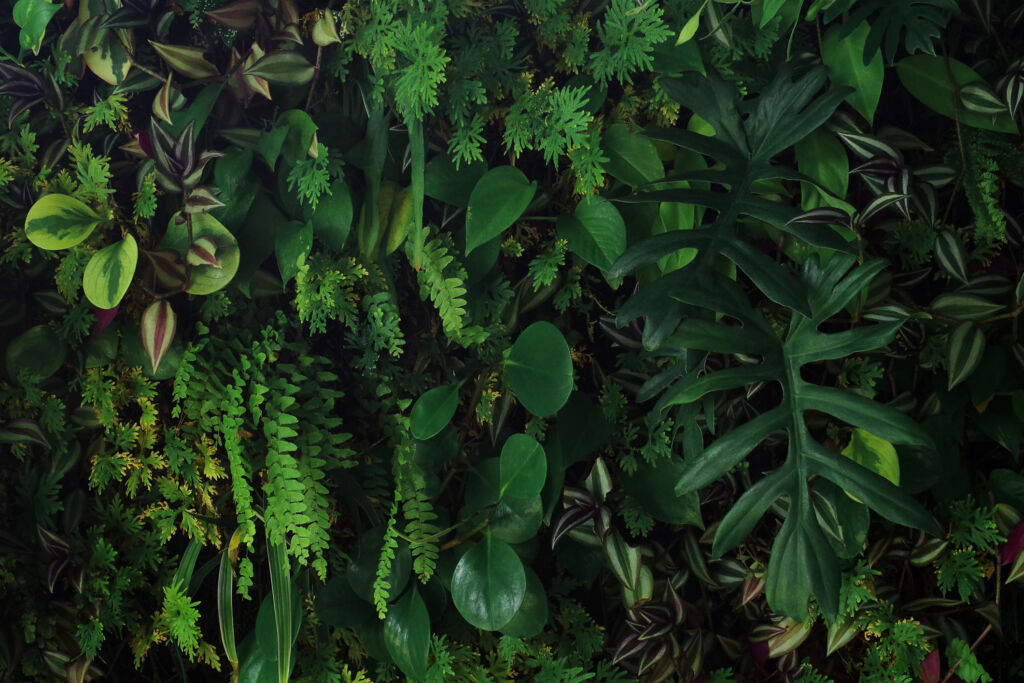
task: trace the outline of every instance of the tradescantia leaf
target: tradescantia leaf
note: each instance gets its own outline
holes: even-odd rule
[[[143,347],[150,361],[154,376],[174,339],[176,328],[176,315],[167,300],[159,300],[150,305],[143,313],[140,323],[140,330]]]
[[[83,276],[83,291],[90,303],[99,308],[110,309],[118,305],[126,292],[134,275],[138,259],[138,247],[135,238],[127,234],[123,239],[96,252],[87,264]]]
[[[887,479],[842,455],[831,452],[814,439],[803,419],[808,411],[824,412],[869,433],[877,441],[926,447],[932,444],[924,431],[903,413],[853,393],[804,381],[800,366],[869,351],[889,344],[905,318],[834,333],[820,332],[819,326],[842,309],[879,273],[885,262],[877,261],[854,267],[854,256],[834,255],[823,268],[815,256],[806,261],[802,277],[812,311],[809,317],[794,313],[782,340],[776,337],[757,311],[744,307],[736,285],[722,276],[710,283],[718,301],[699,288],[682,296],[690,306],[725,307],[729,316],[743,321],[743,326],[689,319],[680,326],[674,340],[688,348],[761,355],[761,364],[713,372],[694,380],[686,379],[674,391],[672,402],[681,403],[702,397],[709,391],[740,386],[746,380],[773,380],[781,384],[783,403],[721,436],[699,454],[685,459],[675,493],[693,492],[728,472],[770,435],[783,430],[787,436],[787,456],[784,464],[751,487],[736,503],[718,526],[713,549],[716,557],[739,544],[774,502],[785,495],[790,501],[789,513],[771,554],[767,583],[769,604],[775,610],[803,622],[810,596],[815,596],[829,620],[836,615],[838,595],[838,566],[835,552],[819,527],[808,485],[808,477],[815,474],[825,477],[882,515],[898,523],[933,532],[936,525],[922,507]],[[890,452],[889,469],[895,455]]]
[[[290,52],[270,52],[244,71],[245,76],[264,79],[269,83],[288,86],[300,86],[306,84],[312,79],[315,69],[300,53]]]
[[[216,77],[219,73],[216,67],[203,57],[204,49],[177,45],[169,45],[150,41],[150,44],[154,49],[167,63],[173,69],[184,76],[191,79],[199,79]]]
[[[25,228],[28,239],[35,245],[43,249],[51,250],[66,249],[74,246],[85,240],[102,220],[90,207],[78,200],[66,195],[58,194],[50,194],[42,197],[34,203],[27,214]]]
[[[980,364],[986,347],[986,339],[984,333],[971,322],[963,322],[957,326],[949,336],[947,356],[948,384],[949,390],[969,377]]]

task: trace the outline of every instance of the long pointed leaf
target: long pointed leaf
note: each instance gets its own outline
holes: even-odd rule
[[[734,429],[707,448],[701,455],[685,461],[681,477],[675,488],[676,495],[680,496],[708,485],[736,466],[749,453],[770,434],[783,428],[789,419],[788,411],[783,408],[776,408]]]
[[[941,530],[924,507],[884,477],[861,466],[849,458],[829,451],[816,442],[809,440],[805,455],[816,473],[824,477],[865,503],[876,512],[893,522],[941,537]]]
[[[751,531],[767,510],[777,499],[793,486],[793,469],[787,466],[783,466],[766,476],[755,484],[734,503],[717,528],[712,551],[713,557],[719,557],[741,543]]]
[[[797,388],[799,398],[803,405],[832,415],[850,424],[864,429],[882,438],[895,444],[921,446],[927,447],[933,445],[930,438],[921,426],[905,415],[893,409],[854,393],[805,383]]]

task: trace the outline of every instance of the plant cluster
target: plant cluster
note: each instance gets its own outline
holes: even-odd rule
[[[425,681],[798,681],[882,683],[1013,680],[1024,673],[1019,618],[1024,608],[1024,348],[1018,322],[1023,311],[1024,9],[1011,0],[524,0],[510,3],[415,0],[67,0],[16,0],[0,23],[0,351],[0,602],[13,617],[0,624],[0,681],[40,680]]]

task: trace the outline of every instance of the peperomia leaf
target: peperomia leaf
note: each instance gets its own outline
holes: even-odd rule
[[[34,203],[27,214],[25,228],[28,239],[38,247],[49,250],[66,249],[74,246],[85,240],[102,220],[89,206],[70,196],[59,194],[50,194],[42,197]]]
[[[532,324],[522,332],[509,351],[505,361],[506,375],[508,382],[516,396],[526,409],[538,417],[545,417],[555,414],[568,400],[573,384],[573,370],[570,350],[561,332],[549,322],[540,321]]]
[[[460,614],[472,625],[484,630],[497,630],[509,624],[522,605],[526,592],[526,576],[524,566],[515,551],[507,544],[488,535],[463,555],[453,573],[451,583],[452,599]]]
[[[429,615],[425,604],[414,585],[398,602],[390,607],[383,629],[383,636],[387,650],[401,671],[413,681],[424,681],[426,676],[431,634]]]
[[[118,305],[128,289],[135,272],[138,259],[138,247],[135,238],[129,234],[121,240],[98,251],[91,257],[85,268],[83,278],[83,291],[90,303],[99,308],[110,309]]]
[[[525,434],[513,434],[506,441],[500,454],[500,496],[512,498],[530,498],[540,493],[545,483],[547,461],[544,449],[535,439]]]

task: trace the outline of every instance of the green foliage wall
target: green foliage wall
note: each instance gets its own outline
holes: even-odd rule
[[[1024,11],[1011,0],[958,3],[953,0],[527,0],[512,2],[221,0],[17,0],[0,19],[0,276],[0,601],[13,617],[0,626],[0,680],[465,681],[985,681],[1019,677],[1024,546],[1022,275]]]

